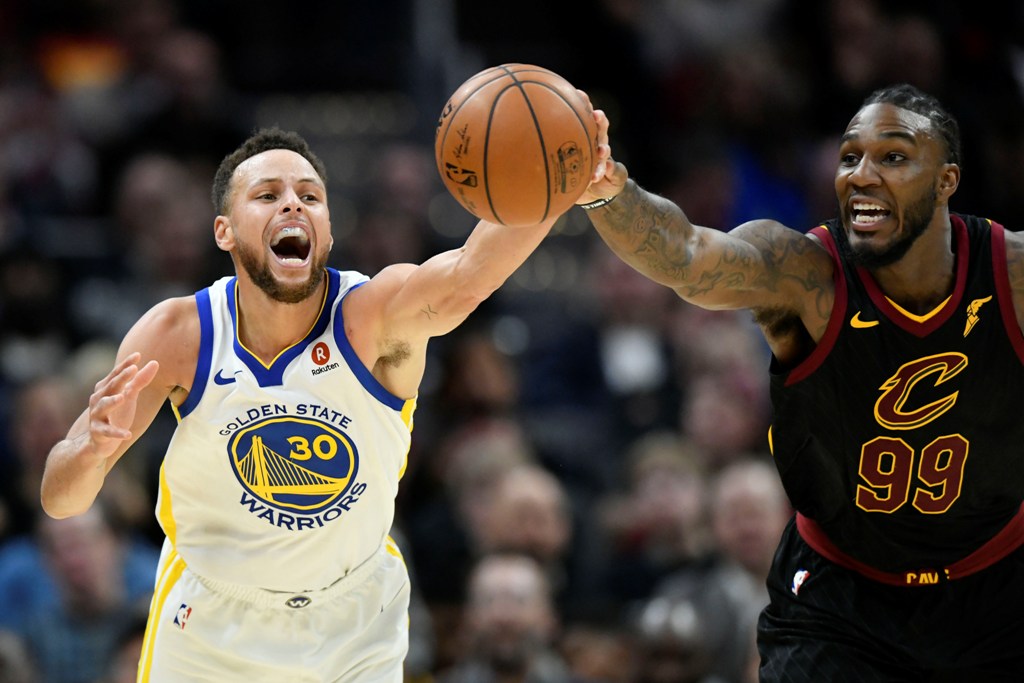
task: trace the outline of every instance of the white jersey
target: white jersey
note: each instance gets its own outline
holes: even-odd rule
[[[169,541],[191,571],[217,581],[278,591],[312,590],[328,586],[371,557],[382,547],[393,522],[395,499],[409,449],[415,400],[396,397],[383,388],[356,356],[346,336],[341,303],[346,294],[369,279],[361,274],[327,269],[328,286],[323,307],[307,336],[265,364],[242,345],[237,336],[236,277],[225,277],[195,295],[201,324],[201,345],[194,381],[188,398],[177,410],[179,421],[161,468],[157,516]]]

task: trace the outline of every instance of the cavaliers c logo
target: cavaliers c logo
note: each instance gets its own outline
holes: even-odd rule
[[[875,405],[875,417],[879,424],[891,430],[905,430],[917,428],[938,418],[955,404],[958,394],[955,390],[944,396],[919,407],[913,407],[910,400],[913,389],[923,381],[930,381],[932,387],[936,388],[962,371],[968,364],[967,356],[956,352],[949,352],[918,359],[904,364],[879,388],[883,393]]]
[[[316,513],[328,507],[349,488],[358,468],[358,456],[354,445],[346,435],[329,424],[307,417],[275,416],[250,425],[236,433],[228,445],[231,466],[240,482],[250,493],[269,505],[282,509],[307,513]]]

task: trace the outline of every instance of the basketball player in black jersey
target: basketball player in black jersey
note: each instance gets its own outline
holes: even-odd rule
[[[761,681],[821,682],[1024,681],[1024,422],[1016,408],[1024,390],[1024,238],[992,221],[951,213],[949,203],[960,181],[960,137],[957,123],[934,98],[906,84],[873,92],[850,122],[839,144],[835,182],[840,216],[803,234],[769,219],[751,221],[726,232],[693,225],[678,206],[639,187],[601,145],[602,173],[580,200],[604,241],[627,263],[695,305],[715,309],[751,309],[770,347],[773,417],[768,443],[797,514],[783,535],[768,582],[771,599],[758,624]],[[599,114],[603,142],[608,119]]]

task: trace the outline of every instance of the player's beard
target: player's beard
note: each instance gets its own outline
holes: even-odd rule
[[[302,302],[316,292],[324,277],[329,252],[325,251],[314,256],[310,275],[306,282],[293,285],[285,285],[275,279],[267,260],[261,260],[256,251],[239,242],[236,246],[236,253],[243,268],[253,282],[269,297],[277,302],[292,304]]]
[[[844,239],[838,240],[839,247],[847,262],[853,265],[871,269],[887,266],[897,262],[905,255],[916,241],[927,229],[934,215],[937,192],[933,188],[908,207],[903,216],[903,231],[892,243],[880,250],[873,250],[869,248],[854,249],[844,233]]]

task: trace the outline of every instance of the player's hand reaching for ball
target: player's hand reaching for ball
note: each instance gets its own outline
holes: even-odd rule
[[[117,452],[122,442],[132,438],[131,428],[135,415],[139,394],[155,377],[160,365],[155,361],[150,361],[140,368],[139,364],[141,357],[139,353],[133,353],[117,363],[107,376],[97,382],[89,401],[89,428],[88,437],[91,443],[93,456],[99,459],[105,459]]]
[[[628,179],[628,172],[625,166],[612,158],[608,135],[609,121],[603,110],[594,109],[593,114],[598,127],[596,161],[590,183],[576,203],[578,205],[585,205],[605,199],[611,199],[618,195],[623,189]],[[589,98],[584,91],[578,91],[585,97],[589,103]]]

